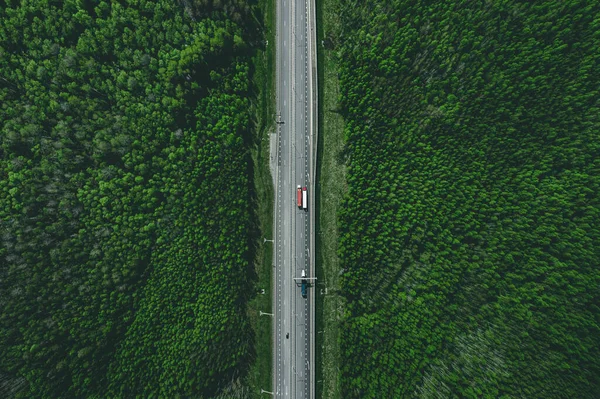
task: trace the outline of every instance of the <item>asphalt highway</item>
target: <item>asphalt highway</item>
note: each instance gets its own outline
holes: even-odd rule
[[[311,60],[311,43],[312,12],[310,0],[278,0],[277,5],[277,62],[277,163],[275,174],[276,195],[275,206],[275,219],[274,328],[274,395],[279,398],[292,398],[305,399],[313,396],[314,328],[314,291],[309,285],[307,298],[301,296],[301,271],[305,270],[308,278],[314,276],[314,268],[311,262],[311,218],[314,183],[312,166],[313,162],[312,128],[313,117]],[[299,208],[295,198],[298,184],[309,191],[307,210]]]

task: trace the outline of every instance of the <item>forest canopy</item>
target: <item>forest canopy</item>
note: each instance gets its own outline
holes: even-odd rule
[[[343,398],[484,398],[597,398],[600,391],[600,268],[599,194],[600,190],[600,5],[586,1],[469,1],[341,0],[341,32],[327,32],[327,44],[336,48],[340,64],[341,110],[346,120],[345,137],[349,192],[340,215],[340,256],[343,269],[342,290],[347,301],[341,341]]]
[[[249,50],[257,41],[252,5],[241,1],[38,0],[3,2],[0,6],[0,331],[0,395],[28,398],[98,397],[209,397],[239,384],[253,356],[253,334],[245,311],[252,279],[249,268],[249,154],[250,121]]]

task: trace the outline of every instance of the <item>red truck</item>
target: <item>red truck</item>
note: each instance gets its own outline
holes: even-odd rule
[[[302,209],[303,203],[302,187],[299,184],[297,187],[297,206]]]

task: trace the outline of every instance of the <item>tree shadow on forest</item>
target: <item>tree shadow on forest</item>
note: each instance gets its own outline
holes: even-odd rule
[[[335,159],[338,164],[348,166],[350,162],[352,153],[349,146],[345,143],[342,149],[335,154]]]

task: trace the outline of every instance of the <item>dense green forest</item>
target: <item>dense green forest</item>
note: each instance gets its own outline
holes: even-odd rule
[[[64,0],[0,1],[0,397],[55,398],[210,397],[243,385],[244,376],[254,356],[253,335],[245,309],[253,284],[251,265],[252,245],[248,237],[251,228],[249,146],[251,134],[249,59],[260,33],[253,4],[239,0]]]
[[[340,65],[341,109],[346,121],[344,154],[348,167],[348,192],[340,217],[340,256],[343,267],[342,290],[347,302],[342,329],[342,384],[345,398],[598,398],[600,394],[600,227],[600,3],[591,1],[471,1],[341,0],[341,31],[326,33],[325,45],[337,50]]]

